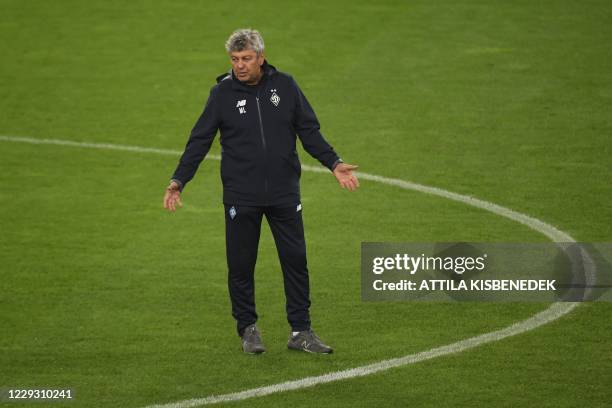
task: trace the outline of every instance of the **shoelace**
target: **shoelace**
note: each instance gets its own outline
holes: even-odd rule
[[[252,326],[247,329],[246,328],[244,335],[243,333],[243,337],[246,341],[247,338],[252,341],[251,337],[258,335],[258,332],[256,327],[254,326]]]
[[[323,341],[314,333],[312,329],[309,329],[307,332],[306,336],[307,340],[316,342],[323,344]]]

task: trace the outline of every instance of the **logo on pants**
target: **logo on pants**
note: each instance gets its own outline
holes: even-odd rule
[[[237,214],[237,211],[233,205],[229,210],[228,212],[231,219],[233,220]]]

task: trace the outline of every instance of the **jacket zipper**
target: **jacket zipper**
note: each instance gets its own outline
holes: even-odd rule
[[[260,131],[261,135],[262,145],[264,150],[264,154],[267,156],[267,149],[262,120],[261,111],[259,100],[259,93],[258,91],[256,98],[256,102],[258,113]],[[266,171],[264,169],[264,190],[266,194],[268,190],[268,183]],[[267,164],[267,157],[266,158],[266,162],[264,162],[264,166],[268,165]]]

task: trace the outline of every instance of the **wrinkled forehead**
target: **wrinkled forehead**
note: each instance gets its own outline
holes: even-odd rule
[[[248,48],[240,51],[233,51],[229,53],[230,57],[235,58],[239,58],[239,59],[250,56],[251,57],[256,57],[258,56],[257,52],[253,49],[252,48]]]

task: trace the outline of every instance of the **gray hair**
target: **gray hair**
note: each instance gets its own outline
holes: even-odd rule
[[[249,29],[239,29],[233,32],[228,39],[225,44],[226,51],[229,53],[242,51],[250,49],[254,50],[260,56],[264,50],[264,42],[260,33],[257,30]]]

